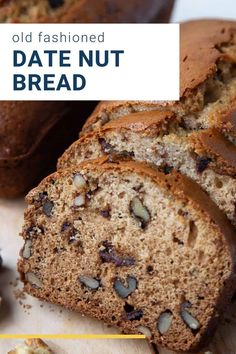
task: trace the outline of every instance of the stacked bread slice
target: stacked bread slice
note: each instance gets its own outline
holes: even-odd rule
[[[74,143],[66,152],[59,161],[58,166],[60,168],[68,167],[85,160],[98,158],[104,156],[110,156],[122,158],[131,158],[137,161],[144,161],[153,164],[166,174],[170,173],[174,169],[189,177],[196,182],[208,193],[211,198],[236,226],[236,181],[235,177],[236,157],[236,147],[225,139],[219,132],[215,130],[210,131],[203,130],[199,132],[195,131],[187,134],[183,128],[175,129],[178,122],[175,115],[170,112],[164,112],[152,111],[135,113],[120,118],[105,125],[103,129],[95,131],[84,136]]]
[[[71,146],[59,160],[57,172],[44,180],[27,197],[28,204],[22,236],[26,239],[19,264],[19,269],[27,292],[39,298],[51,301],[92,316],[118,327],[126,333],[143,333],[151,342],[158,343],[173,350],[185,352],[199,349],[211,338],[219,317],[229,303],[236,288],[236,248],[235,175],[236,87],[236,24],[231,21],[194,21],[181,26],[181,98],[179,102],[102,102],[84,126],[80,139]]]

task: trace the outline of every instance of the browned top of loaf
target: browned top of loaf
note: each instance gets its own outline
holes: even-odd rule
[[[76,145],[92,139],[96,137],[103,137],[104,132],[108,131],[129,130],[148,135],[155,135],[161,131],[163,131],[168,128],[168,123],[175,121],[177,122],[177,118],[173,112],[167,111],[149,111],[145,112],[138,112],[123,116],[116,120],[112,120],[103,126],[98,130],[92,131],[83,135],[80,139],[73,143],[68,149],[69,150],[73,149]],[[66,151],[62,157],[66,155]]]
[[[110,114],[115,112],[120,108],[125,109],[129,109],[132,113],[133,111],[133,106],[142,104],[141,105],[144,107],[152,107],[153,105],[157,105],[157,101],[105,101],[101,101],[96,107],[92,113],[88,118],[85,123],[83,127],[83,131],[89,129],[90,125],[94,124],[98,120],[102,118],[104,118],[105,122],[104,125],[106,122],[106,117],[109,117]]]
[[[111,121],[104,126],[102,130],[108,130],[112,129],[113,130],[124,129],[131,130],[137,132],[143,132],[145,131],[149,133],[155,133],[163,129],[164,125],[165,125],[177,118],[176,117],[175,114],[169,111],[150,111],[146,112],[138,112],[127,115],[115,120]]]
[[[179,199],[190,203],[194,208],[200,212],[205,214],[206,219],[211,219],[215,227],[220,233],[224,234],[230,246],[230,251],[235,262],[235,273],[236,271],[236,243],[235,230],[228,220],[224,213],[220,211],[216,205],[200,187],[193,181],[175,171],[167,176],[165,174],[145,163],[133,161],[116,161],[115,159],[113,163],[109,156],[94,160],[86,161],[75,167],[72,167],[64,170],[60,170],[49,176],[42,181],[41,184],[50,184],[51,181],[68,174],[68,170],[72,172],[86,169],[90,170],[113,171],[117,170],[121,173],[127,172],[136,173],[150,178],[161,187],[172,192]],[[34,195],[36,189],[31,191],[26,198],[27,202],[30,203]]]
[[[189,93],[208,78],[212,74],[217,70],[216,63],[219,59],[225,57],[225,55],[218,48],[221,44],[229,42],[231,39],[233,32],[236,32],[236,21],[210,20],[197,20],[184,23],[181,26],[181,41],[180,72],[181,78],[180,87],[180,93],[181,97]]]

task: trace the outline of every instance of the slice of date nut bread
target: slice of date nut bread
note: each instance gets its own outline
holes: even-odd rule
[[[37,297],[100,319],[119,328],[126,333],[145,333],[151,342],[158,343],[173,350],[186,352],[200,348],[210,338],[218,322],[218,318],[229,302],[235,289],[235,263],[236,257],[235,234],[226,218],[209,198],[195,183],[176,173],[166,175],[141,163],[126,161],[114,163],[108,163],[102,159],[60,171],[48,177],[36,188],[30,192],[27,198],[28,206],[22,233],[25,243],[19,263],[19,268],[25,291]]]
[[[211,198],[228,217],[236,227],[236,147],[232,143],[225,139],[223,135],[215,130],[204,130],[187,134],[183,128],[175,128],[179,121],[173,113],[169,112],[151,111],[153,112],[140,112],[131,114],[108,123],[102,129],[86,134],[77,141],[63,154],[58,163],[58,170],[81,163],[85,160],[94,159],[107,155],[116,155],[120,158],[127,157],[137,161],[144,161],[155,165],[162,171],[169,174],[173,168],[192,179],[196,182],[209,194]]]
[[[133,112],[168,109],[176,113],[178,116],[183,118],[183,123],[186,131],[214,128],[218,129],[223,132],[226,136],[235,142],[236,130],[236,22],[213,20],[200,20],[183,23],[181,29],[180,45],[181,47],[180,66],[180,101],[175,102],[141,101],[124,101],[102,102],[86,122],[83,129],[82,134],[99,128],[110,121]]]

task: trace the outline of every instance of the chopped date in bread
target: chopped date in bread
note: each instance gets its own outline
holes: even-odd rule
[[[70,244],[74,243],[78,241],[79,233],[79,231],[69,222],[64,222],[62,225],[61,230],[62,236],[67,238],[69,244]]]
[[[173,166],[170,166],[166,164],[160,169],[162,170],[164,174],[168,174],[172,172],[173,170]]]
[[[124,320],[133,321],[140,320],[143,316],[143,310],[140,309],[136,309],[132,311],[125,311],[124,315],[123,313],[123,318]]]
[[[129,159],[134,157],[135,155],[133,151],[122,150],[122,151],[118,153],[117,152],[118,156],[120,156],[121,159]]]
[[[146,269],[147,273],[151,275],[152,274],[153,274],[154,269],[152,265],[148,265]]]
[[[108,219],[110,219],[111,216],[110,213],[111,210],[109,209],[104,210],[100,211],[100,215],[105,218]]]
[[[99,251],[99,254],[103,262],[113,263],[114,264],[118,267],[125,266],[131,266],[135,264],[135,259],[131,257],[126,257],[119,254],[114,250],[114,248],[110,242],[106,240],[102,244],[104,248],[104,249]]]
[[[197,156],[196,164],[196,168],[198,173],[200,173],[204,172],[207,168],[209,164],[212,160],[211,158],[204,156],[199,156],[198,158]]]
[[[29,227],[28,227],[26,231],[27,237],[28,238],[30,239],[36,237],[41,234],[44,234],[44,229],[42,225],[38,226],[32,225]]]
[[[50,7],[54,9],[56,9],[60,7],[64,4],[64,0],[48,0],[49,2]]]
[[[45,192],[40,192],[38,196],[35,200],[35,206],[41,208],[42,208],[43,213],[48,217],[50,217],[52,214],[53,209],[54,205],[54,204],[48,197],[48,196],[47,192],[43,191]]]
[[[103,153],[112,155],[114,159],[126,159],[132,158],[135,156],[133,151],[121,150],[123,151],[117,151],[114,146],[109,143],[107,143],[105,139],[101,138],[99,138],[99,144],[101,145],[101,149]]]
[[[99,142],[101,146],[102,151],[107,154],[113,153],[114,151],[114,147],[110,144],[105,141],[106,140],[101,138],[100,137]]]
[[[65,222],[62,224],[61,231],[62,233],[66,231],[71,230],[72,226],[73,225],[69,222]]]

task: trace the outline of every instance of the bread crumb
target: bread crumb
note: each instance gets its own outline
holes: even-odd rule
[[[19,345],[13,350],[7,353],[9,354],[53,354],[53,352],[51,350],[41,339],[37,338],[38,339],[27,339],[23,344]]]
[[[26,299],[26,295],[23,290],[17,289],[18,290],[14,290],[14,292],[13,292],[16,299],[17,300],[24,300]]]

